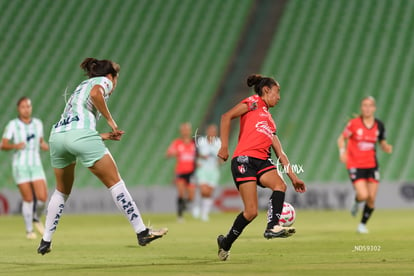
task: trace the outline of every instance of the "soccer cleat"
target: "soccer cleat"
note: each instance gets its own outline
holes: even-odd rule
[[[27,232],[26,234],[26,238],[30,240],[36,239],[37,237],[36,233],[32,231],[33,232]]]
[[[168,230],[167,228],[163,228],[158,230],[154,230],[149,228],[145,228],[147,229],[139,233],[137,233],[138,244],[141,246],[145,246],[154,240],[161,238],[165,235],[167,234]]]
[[[295,228],[291,227],[284,227],[279,225],[275,225],[272,229],[266,229],[264,233],[264,237],[267,239],[280,238],[286,238],[292,235],[297,232],[296,231]]]
[[[33,223],[33,225],[39,233],[41,235],[43,235],[44,231],[44,227],[42,223],[40,222],[42,221],[40,221],[36,219],[36,221],[34,218]]]
[[[229,258],[230,252],[223,249],[222,245],[221,245],[223,241],[226,238],[222,235],[219,235],[217,239],[218,249],[218,257],[221,261],[225,261]]]
[[[361,223],[358,225],[357,231],[358,233],[365,234],[369,233],[368,229],[367,229],[365,224]]]
[[[38,248],[37,251],[40,254],[45,255],[45,254],[50,252],[51,250],[51,241],[49,242],[45,241],[42,239]]]
[[[351,215],[354,217],[357,215],[358,211],[359,203],[356,201],[355,200],[350,210]]]
[[[296,233],[296,229],[293,227],[283,227],[285,228],[287,232],[286,231],[287,237],[288,237]]]

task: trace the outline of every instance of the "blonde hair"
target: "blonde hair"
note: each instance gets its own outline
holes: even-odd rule
[[[367,96],[363,98],[362,99],[360,103],[361,105],[362,103],[362,102],[366,100],[370,100],[374,102],[375,106],[376,105],[376,101],[374,97],[372,96]]]

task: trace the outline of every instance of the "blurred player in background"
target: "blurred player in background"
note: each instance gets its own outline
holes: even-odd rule
[[[139,245],[144,246],[152,241],[161,237],[167,233],[167,229],[153,230],[146,227],[138,209],[118,171],[117,165],[102,140],[120,140],[124,132],[119,129],[108,108],[106,102],[113,92],[116,86],[120,69],[119,65],[109,60],[98,60],[94,58],[86,58],[80,66],[89,78],[79,84],[68,101],[59,121],[52,128],[50,139],[50,146],[51,162],[54,169],[56,180],[56,189],[51,197],[48,207],[44,234],[37,252],[43,255],[50,251],[52,237],[62,215],[65,203],[71,192],[74,180],[75,165],[77,160],[99,178],[110,192],[115,203],[128,219],[136,234]],[[108,133],[99,134],[96,130],[96,122],[102,114],[112,131]]]
[[[31,100],[26,97],[22,97],[17,101],[18,118],[11,120],[7,125],[4,132],[1,145],[1,150],[14,150],[12,165],[12,169],[13,177],[19,189],[22,199],[22,214],[24,219],[26,230],[26,237],[29,239],[35,239],[36,235],[33,230],[34,225],[42,236],[44,229],[43,225],[39,220],[44,211],[47,198],[47,188],[46,179],[40,156],[40,149],[46,151],[50,148],[44,140],[43,135],[43,125],[41,120],[32,117],[32,109]],[[36,206],[33,205],[36,201]]]
[[[278,224],[285,197],[286,185],[270,157],[272,147],[279,161],[285,168],[294,188],[298,192],[305,192],[306,188],[304,182],[298,178],[289,165],[289,161],[276,134],[276,125],[268,109],[276,105],[280,99],[280,86],[274,79],[257,75],[250,75],[247,80],[247,85],[254,88],[256,95],[247,98],[222,115],[220,130],[222,145],[217,155],[225,161],[229,158],[228,144],[231,120],[240,117],[240,130],[238,143],[234,152],[231,166],[234,181],[240,193],[244,206],[244,210],[236,218],[227,236],[219,235],[217,239],[219,249],[218,254],[219,259],[224,261],[228,258],[230,249],[243,230],[258,214],[258,208],[257,185],[271,189],[273,192],[269,200],[267,224],[264,234],[265,239],[287,237],[295,233],[295,229],[291,227],[283,227]]]
[[[339,149],[340,159],[346,166],[356,194],[354,203],[351,209],[351,214],[356,217],[360,201],[365,203],[364,208],[360,224],[358,225],[357,232],[362,233],[369,233],[366,224],[374,210],[379,181],[379,175],[378,164],[376,156],[376,143],[378,142],[382,150],[387,153],[392,153],[392,147],[386,140],[384,124],[375,117],[376,105],[375,99],[370,96],[362,99],[360,107],[361,109],[361,116],[350,120],[342,133],[339,137],[337,142]]]
[[[192,134],[192,128],[191,123],[187,122],[180,125],[180,138],[175,139],[170,145],[167,150],[166,156],[169,158],[172,157],[176,158],[175,175],[175,183],[178,195],[177,198],[177,213],[179,222],[183,221],[183,214],[184,210],[188,209],[192,212],[192,206],[191,206],[195,196],[195,185],[191,182],[195,171],[196,155],[196,146]]]
[[[199,185],[201,195],[200,210],[200,217],[202,221],[208,221],[210,211],[213,201],[212,195],[213,197],[214,188],[217,187],[220,176],[219,165],[220,159],[216,156],[221,146],[221,142],[217,134],[217,125],[212,124],[207,127],[206,136],[200,137],[196,140],[197,148],[197,161],[196,178]]]

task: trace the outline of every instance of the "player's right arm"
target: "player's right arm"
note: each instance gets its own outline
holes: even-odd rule
[[[218,152],[217,156],[223,160],[225,161],[229,158],[228,146],[230,129],[231,121],[232,120],[243,115],[244,113],[248,112],[248,105],[245,103],[239,103],[221,116],[220,128],[220,132],[221,146]]]
[[[345,136],[341,133],[337,140],[337,142],[339,153],[339,158],[342,163],[346,164],[347,160],[346,145],[347,139],[349,138],[343,137]]]
[[[23,142],[21,142],[17,144],[10,143],[10,140],[6,138],[3,138],[1,144],[1,150],[19,150],[24,148],[25,147],[25,143]]]
[[[6,127],[2,138],[1,146],[1,150],[19,150],[24,148],[26,143],[22,142],[15,144],[11,143],[11,141],[15,134],[15,128],[11,126],[13,126],[12,122],[9,122]]]
[[[337,142],[339,153],[339,158],[342,163],[346,164],[347,162],[347,152],[346,150],[347,142],[350,136],[351,136],[353,132],[352,119],[346,126],[342,132],[339,136],[337,140]]]
[[[104,96],[104,89],[99,85],[95,85],[92,89],[90,93],[90,97],[92,101],[93,104],[106,120],[109,126],[111,127],[113,135],[120,138],[121,135],[122,137],[123,132],[119,130],[117,125],[112,116],[107,106]]]
[[[118,132],[120,133],[116,134],[112,132],[105,133],[101,133],[100,135],[103,141],[104,140],[109,140],[120,141],[121,139],[121,137],[124,133],[124,131],[120,131]]]
[[[170,145],[167,150],[166,153],[166,157],[168,158],[172,157],[176,157],[177,155],[177,140],[174,140]]]

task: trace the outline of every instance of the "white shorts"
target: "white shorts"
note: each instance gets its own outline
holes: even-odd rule
[[[53,168],[64,168],[79,160],[82,165],[86,167],[91,167],[106,154],[109,152],[97,131],[88,129],[77,129],[58,133],[52,133],[49,139],[51,162]]]
[[[45,174],[42,165],[37,165],[35,166],[13,166],[12,170],[13,174],[13,177],[16,184],[20,184],[30,182],[32,182],[36,180],[46,180]]]
[[[213,187],[217,187],[219,182],[220,174],[219,170],[214,168],[213,169],[207,168],[197,168],[196,171],[196,176],[197,182],[199,185],[204,184],[206,184]]]

